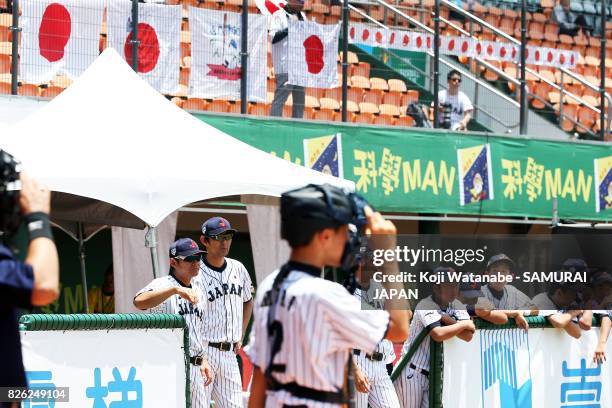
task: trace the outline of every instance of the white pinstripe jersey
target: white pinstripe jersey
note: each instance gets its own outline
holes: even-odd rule
[[[200,271],[198,278],[201,282],[204,293],[202,305],[204,326],[203,331],[204,341],[211,342],[237,342],[242,341],[243,309],[243,303],[252,299],[252,284],[248,272],[242,263],[230,258],[225,258],[225,264],[220,268],[215,268],[204,260],[200,264]]]
[[[408,338],[404,344],[402,350],[402,356],[406,354],[417,337],[423,330],[430,330],[441,325],[442,313],[446,313],[457,320],[469,320],[470,318],[463,304],[457,300],[452,301],[445,310],[441,310],[440,306],[430,296],[418,302],[410,326]],[[412,357],[410,362],[419,368],[429,370],[430,350],[430,337],[428,334],[424,339]]]
[[[163,313],[178,314],[183,316],[189,331],[189,340],[190,356],[204,355],[202,332],[203,328],[202,311],[203,290],[200,283],[195,277],[191,282],[191,288],[195,291],[198,296],[199,302],[195,305],[187,300],[177,295],[171,296],[157,306],[148,310],[152,313]],[[171,274],[166,276],[155,279],[137,293],[135,297],[144,292],[153,291],[171,287],[187,287]]]
[[[524,310],[529,305],[531,301],[529,297],[514,286],[508,284],[504,286],[502,298],[500,299],[494,296],[488,285],[481,286],[482,291],[487,299],[493,303],[497,310]]]
[[[280,297],[274,306],[274,318],[279,324],[283,340],[273,360],[274,365],[285,365],[284,372],[272,372],[273,378],[282,383],[295,382],[300,385],[322,391],[336,392],[342,389],[350,349],[357,348],[371,353],[387,331],[389,316],[386,311],[362,311],[358,300],[341,285],[319,278],[320,271],[312,266],[292,263],[292,270],[280,286]],[[268,335],[268,317],[271,300],[269,293],[278,270],[264,279],[259,286],[254,307],[254,322],[247,354],[255,366],[265,371],[270,362],[271,347]],[[336,407],[340,405],[297,398],[285,391],[268,392],[265,406],[304,405],[311,407]]]
[[[374,281],[370,281],[370,285],[365,292],[361,288],[357,288],[354,293],[354,295],[360,302],[362,309],[366,307],[366,305],[371,307],[375,310],[384,310],[384,300],[376,298],[377,290],[380,290],[384,287],[378,282]],[[392,363],[395,359],[395,355],[393,345],[389,340],[383,338],[377,345],[374,351],[382,353],[384,356],[383,361],[386,365]]]

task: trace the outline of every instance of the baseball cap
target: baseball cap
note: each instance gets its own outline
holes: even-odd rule
[[[491,257],[488,262],[487,265],[487,269],[488,269],[493,265],[500,262],[506,262],[510,265],[511,269],[515,269],[515,264],[512,259],[505,254],[501,253],[502,254],[497,254]]]
[[[181,238],[173,243],[170,247],[169,252],[169,256],[172,258],[182,257],[186,257],[190,256],[205,253],[199,247],[195,241],[189,238]]]
[[[562,268],[563,271],[582,272],[590,271],[585,261],[581,259],[577,258],[569,258],[563,263]]]
[[[591,285],[595,285],[595,286],[608,284],[612,285],[612,275],[606,272],[601,272],[596,275],[595,275],[591,281]]]
[[[201,231],[203,235],[209,237],[219,235],[226,232],[229,232],[233,234],[236,233],[236,230],[231,228],[231,224],[225,218],[219,217],[214,217],[207,220],[202,224]]]
[[[482,284],[479,282],[462,282],[460,285],[459,290],[464,297],[469,298],[474,298],[483,297],[484,295],[481,289]]]

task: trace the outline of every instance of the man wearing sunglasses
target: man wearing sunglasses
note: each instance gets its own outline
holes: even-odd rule
[[[471,119],[473,110],[473,106],[467,95],[459,90],[460,84],[462,80],[461,73],[456,70],[452,70],[447,74],[448,90],[441,90],[438,95],[438,101],[440,106],[439,115],[441,127],[448,128],[454,130],[466,130],[468,124]]]
[[[210,399],[206,393],[206,387],[212,380],[212,375],[207,361],[202,334],[203,329],[202,310],[203,291],[199,279],[193,279],[198,277],[200,261],[203,253],[194,240],[187,238],[182,238],[172,244],[169,251],[171,271],[168,276],[155,279],[148,285],[137,293],[133,302],[138,309],[145,310],[155,313],[168,313],[182,315],[189,330],[190,368],[191,406],[195,408],[208,408]]]
[[[206,351],[213,375],[213,381],[207,388],[207,395],[211,396],[219,408],[243,408],[242,383],[236,355],[241,348],[243,339],[252,311],[252,283],[248,272],[241,262],[227,257],[236,230],[232,228],[228,220],[220,217],[214,217],[204,222],[201,229],[202,234],[200,238],[201,244],[207,249],[200,265],[200,277],[204,288],[203,311],[203,338],[208,347]]]

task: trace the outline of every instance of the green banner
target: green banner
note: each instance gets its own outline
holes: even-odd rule
[[[559,217],[586,220],[612,220],[612,174],[612,148],[609,144],[539,140],[483,134],[458,133],[427,129],[397,129],[391,127],[265,119],[208,115],[195,115],[200,119],[225,132],[251,145],[301,165],[305,163],[305,146],[309,145],[310,167],[325,168],[322,164],[330,154],[331,145],[321,145],[317,150],[306,140],[339,134],[337,158],[342,176],[355,182],[357,191],[363,194],[377,209],[390,212],[411,212],[552,218],[553,198],[557,197]]]

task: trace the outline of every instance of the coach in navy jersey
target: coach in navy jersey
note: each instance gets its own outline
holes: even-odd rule
[[[207,353],[213,374],[213,382],[209,385],[207,394],[212,397],[216,405],[222,408],[228,407],[237,408],[243,406],[242,383],[236,355],[242,346],[243,337],[252,313],[252,283],[248,272],[241,262],[227,257],[236,230],[232,228],[228,220],[221,217],[214,217],[205,221],[202,226],[200,240],[206,251],[201,263],[199,277],[204,288],[203,311],[203,337],[207,345]]]

